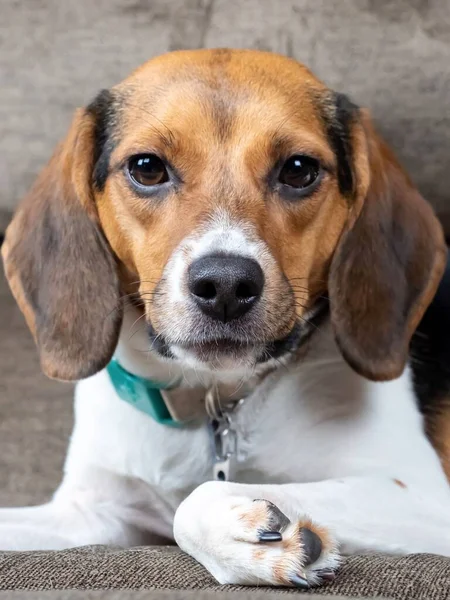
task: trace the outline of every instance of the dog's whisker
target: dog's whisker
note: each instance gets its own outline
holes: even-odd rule
[[[137,318],[134,322],[130,327],[129,332],[130,330],[131,335],[129,335],[128,340],[129,341],[131,341],[137,333],[142,332],[140,331],[145,331],[145,329],[144,327],[140,328],[138,328],[132,333],[131,333],[132,329],[141,319],[145,317],[145,312],[144,314]]]

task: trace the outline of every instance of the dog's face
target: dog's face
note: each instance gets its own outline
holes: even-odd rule
[[[302,65],[273,55],[218,52],[167,55],[149,63],[109,94],[112,147],[106,162],[94,175],[94,191],[102,228],[116,256],[127,268],[131,280],[138,281],[155,349],[192,364],[205,363],[215,368],[249,366],[289,350],[302,335],[301,321],[324,290],[329,264],[348,214],[348,202],[339,189],[337,163],[317,100],[326,91]]]
[[[358,372],[378,380],[399,375],[406,360],[409,340],[439,281],[445,253],[442,232],[433,214],[373,130],[369,118],[344,97],[330,91],[299,63],[277,55],[246,51],[208,50],[172,53],[146,63],[121,84],[100,94],[88,108],[77,113],[67,138],[47,166],[9,228],[4,253],[10,284],[37,340],[45,372],[68,380],[93,373],[109,360],[116,344],[121,315],[121,296],[128,293],[144,311],[149,333],[149,346],[167,358],[210,369],[247,368],[294,350],[309,332],[310,322],[328,296],[336,337],[346,359]]]

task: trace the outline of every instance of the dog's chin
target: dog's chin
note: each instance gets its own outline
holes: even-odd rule
[[[206,343],[192,344],[181,346],[174,345],[170,347],[171,351],[175,358],[182,362],[187,366],[199,369],[205,369],[211,371],[247,371],[253,369],[258,362],[258,358],[262,353],[264,349],[264,344],[244,344],[235,342],[231,340],[221,339],[222,340],[212,341]]]
[[[213,371],[226,371],[247,372],[274,359],[278,360],[284,356],[290,354],[298,348],[301,342],[302,336],[302,330],[297,323],[287,335],[275,341],[263,342],[259,340],[243,342],[225,338],[219,338],[206,341],[200,341],[193,339],[182,344],[172,343],[160,334],[158,335],[150,329],[150,336],[153,350],[166,359],[176,360],[191,368]]]

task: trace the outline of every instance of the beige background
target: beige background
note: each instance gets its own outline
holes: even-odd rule
[[[442,211],[449,202],[450,176],[450,0],[40,0],[1,0],[0,67],[0,209],[14,207],[67,129],[73,109],[88,102],[100,88],[109,86],[122,78],[134,67],[154,55],[173,48],[228,46],[262,48],[289,54],[305,62],[331,86],[349,93],[357,101],[372,108],[385,135],[390,139],[414,178],[428,198]]]

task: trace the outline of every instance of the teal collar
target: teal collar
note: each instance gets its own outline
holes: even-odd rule
[[[239,395],[235,391],[224,385],[211,387],[207,390],[203,387],[189,388],[184,388],[176,384],[170,385],[135,375],[126,370],[116,359],[112,359],[106,368],[112,384],[120,398],[138,410],[149,416],[158,423],[171,427],[180,427],[189,426],[202,421],[208,416],[212,419],[222,419],[225,412],[230,412],[248,394],[249,390],[238,389]]]
[[[122,367],[116,359],[112,359],[106,368],[110,378],[111,382],[120,398],[142,412],[150,416],[157,422],[163,425],[173,427],[183,427],[185,423],[174,419],[171,415],[161,392],[161,390],[168,390],[170,387],[162,383],[134,375]]]

